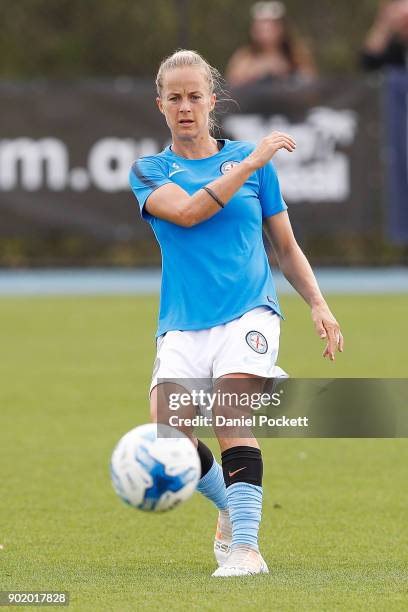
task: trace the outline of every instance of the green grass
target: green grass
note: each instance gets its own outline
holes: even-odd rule
[[[1,339],[0,432],[0,545],[0,590],[70,590],[72,610],[88,611],[181,610],[379,610],[408,609],[408,493],[407,482],[408,444],[406,440],[349,440],[279,439],[262,441],[265,464],[265,500],[260,544],[272,572],[267,576],[227,581],[210,580],[214,562],[211,550],[216,514],[211,505],[198,494],[177,510],[163,515],[144,515],[121,504],[111,490],[107,468],[111,450],[122,433],[149,418],[147,394],[154,351],[156,298],[37,298],[0,300]],[[330,300],[346,336],[346,352],[332,364],[320,357],[324,346],[314,333],[307,308],[295,297],[282,300],[287,319],[282,328],[280,364],[296,377],[407,377],[406,351],[408,296],[340,296]]]

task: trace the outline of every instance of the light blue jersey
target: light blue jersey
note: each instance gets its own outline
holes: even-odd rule
[[[135,162],[130,173],[130,184],[139,204],[143,218],[150,223],[161,248],[162,258],[162,281],[160,307],[157,337],[171,330],[200,330],[226,323],[259,306],[266,306],[281,315],[270,267],[262,239],[262,219],[285,211],[287,207],[282,197],[276,173],[271,163],[253,173],[223,209],[211,218],[192,227],[188,228],[151,216],[145,209],[145,204],[152,191],[168,183],[176,183],[190,195],[220,177],[254,151],[254,146],[245,142],[225,140],[223,148],[215,155],[202,159],[186,159],[177,155],[168,147],[159,154],[142,158]]]

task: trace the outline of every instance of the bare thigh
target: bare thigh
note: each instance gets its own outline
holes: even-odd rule
[[[267,379],[251,374],[235,373],[233,374],[228,374],[219,378],[214,386],[214,392],[219,391],[221,396],[223,394],[232,394],[235,392],[251,394],[262,393],[265,383]],[[259,449],[259,445],[250,428],[248,427],[239,427],[235,428],[229,427],[215,426],[214,430],[217,437],[221,452],[237,446],[248,446]],[[214,415],[221,415],[227,418],[234,418],[242,416],[249,416],[253,413],[250,407],[242,407],[235,405],[228,406],[222,405],[218,405],[214,407]],[[240,379],[238,383],[237,379]]]
[[[150,411],[151,421],[156,423],[170,425],[169,420],[172,415],[177,414],[178,420],[182,424],[176,428],[186,435],[197,445],[197,440],[194,436],[193,431],[193,427],[185,426],[182,419],[192,419],[196,414],[196,408],[191,401],[187,406],[180,406],[176,412],[170,408],[171,404],[170,399],[171,394],[187,394],[188,392],[185,388],[178,384],[177,383],[160,383],[153,388],[150,395]]]

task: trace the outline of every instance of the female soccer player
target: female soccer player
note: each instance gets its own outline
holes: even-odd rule
[[[296,145],[290,136],[276,131],[263,139],[257,147],[245,142],[217,140],[211,136],[212,116],[216,101],[217,72],[195,51],[179,50],[163,61],[157,75],[157,104],[171,132],[172,144],[159,154],[138,159],[131,169],[130,182],[144,218],[150,223],[160,245],[163,265],[159,321],[157,333],[157,354],[151,387],[151,417],[158,421],[159,390],[167,385],[158,384],[158,379],[213,379],[221,390],[228,379],[243,378],[253,391],[260,390],[266,378],[273,377],[278,351],[281,314],[262,237],[262,221],[266,223],[281,270],[310,307],[316,331],[327,343],[323,355],[334,361],[336,349],[342,351],[343,341],[339,326],[323,298],[309,264],[294,238],[271,158],[280,148],[292,152]],[[262,501],[262,458],[258,443],[253,437],[240,439],[217,433],[222,459],[222,468],[205,444],[194,439],[191,430],[185,430],[196,442],[202,469],[198,490],[213,502],[220,511],[214,548],[219,567],[212,576],[240,576],[269,572],[259,551],[258,538]]]

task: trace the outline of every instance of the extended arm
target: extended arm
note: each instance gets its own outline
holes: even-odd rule
[[[336,350],[343,351],[343,338],[339,325],[330,310],[319,288],[317,281],[310,265],[295,239],[287,212],[286,211],[265,219],[266,232],[271,241],[280,269],[286,278],[311,308],[311,313],[316,331],[321,339],[326,339],[327,343],[323,356],[334,360]]]

